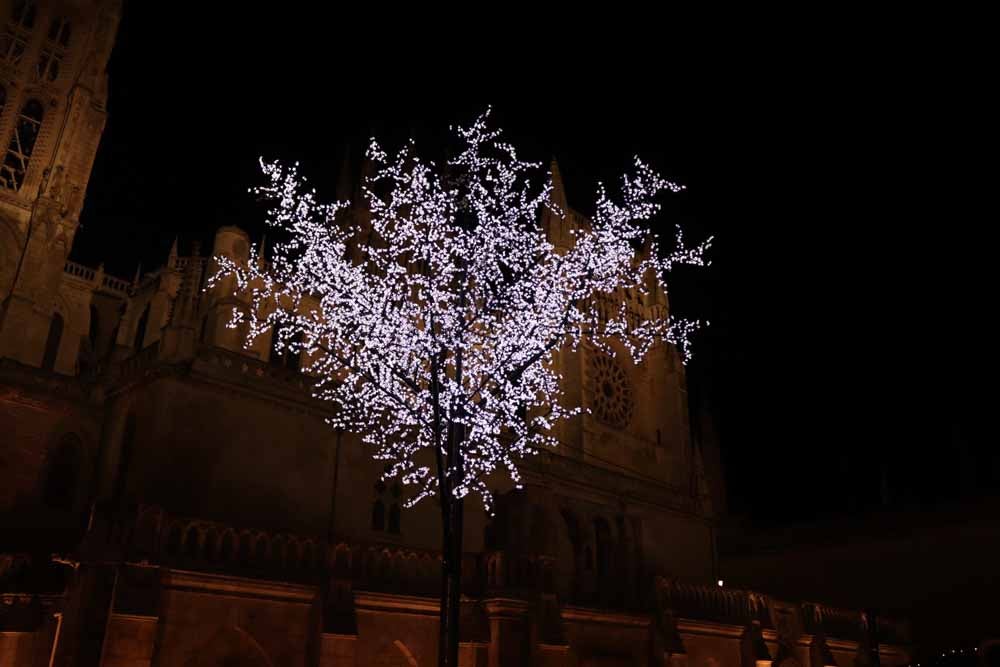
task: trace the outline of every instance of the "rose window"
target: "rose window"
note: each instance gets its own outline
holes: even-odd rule
[[[596,353],[592,356],[590,367],[591,405],[592,413],[600,420],[610,425],[621,428],[627,426],[631,417],[632,403],[632,390],[627,374],[615,359],[605,353]]]

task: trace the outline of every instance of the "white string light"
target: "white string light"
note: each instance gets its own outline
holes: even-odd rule
[[[247,344],[276,327],[276,350],[305,354],[304,371],[318,378],[315,395],[340,407],[330,424],[360,434],[377,459],[391,463],[385,475],[417,487],[410,504],[436,493],[439,481],[421,453],[440,456],[456,497],[478,492],[490,510],[489,475],[500,468],[519,486],[518,460],[557,443],[551,427],[583,409],[567,405],[553,355],[564,347],[576,349],[584,339],[613,354],[610,341],[619,341],[637,363],[663,340],[675,344],[687,361],[690,335],[701,323],[663,316],[638,318],[621,294],[635,294],[634,302],[642,304],[676,264],[704,265],[711,240],[689,248],[678,228],[672,250],[663,254],[640,224],[658,213],[657,193],[682,190],[636,158],[615,199],[600,185],[593,219],[576,225],[550,201],[552,174],[545,182],[538,164],[522,161],[498,130],[488,127],[489,110],[468,127],[455,128],[463,150],[443,168],[416,156],[412,140],[392,157],[372,139],[366,155],[373,168],[363,182],[365,212],[350,211],[348,202],[323,203],[294,166],[260,162],[270,184],[257,190],[272,201],[267,223],[283,231],[284,240],[273,244],[269,264],[259,260],[256,247],[246,263],[218,256],[219,271],[209,285],[232,275],[248,307],[235,309],[230,326],[248,324]],[[464,425],[460,474],[441,442],[439,423]],[[569,228],[570,243],[556,247],[538,220],[545,207]]]

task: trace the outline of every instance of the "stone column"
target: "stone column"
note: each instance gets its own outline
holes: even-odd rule
[[[100,667],[150,667],[155,650],[158,623],[160,619],[160,568],[125,565],[119,570],[101,652]]]
[[[530,604],[522,600],[506,598],[494,598],[484,601],[490,626],[489,662],[488,667],[519,667],[529,663],[530,650],[529,641],[530,630],[528,619]]]
[[[159,617],[116,613],[111,613],[109,620],[101,660],[101,667],[150,667],[153,655],[157,628]]]

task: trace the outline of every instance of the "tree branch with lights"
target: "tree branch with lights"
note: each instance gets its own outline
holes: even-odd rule
[[[566,214],[549,200],[553,184],[538,164],[522,160],[488,121],[489,111],[469,126],[454,129],[461,150],[443,165],[420,159],[412,142],[390,155],[373,139],[366,153],[374,168],[363,184],[366,216],[351,215],[348,202],[323,203],[294,166],[261,162],[268,183],[257,191],[272,202],[267,222],[282,234],[265,264],[254,249],[246,264],[221,256],[212,283],[233,275],[250,308],[234,311],[231,326],[248,325],[247,344],[272,329],[278,332],[277,350],[304,354],[304,372],[316,377],[315,396],[338,407],[331,426],[357,433],[375,458],[390,463],[386,473],[414,489],[409,504],[440,495],[443,533],[443,570],[440,665],[456,665],[463,498],[474,493],[491,510],[490,482],[503,473],[520,486],[519,460],[538,451],[559,446],[552,426],[584,410],[566,403],[552,355],[564,348],[576,349],[584,339],[612,354],[611,340],[619,341],[637,363],[657,344],[675,343],[687,359],[689,336],[698,323],[674,318],[629,319],[623,298],[617,310],[597,307],[598,301],[633,289],[643,298],[677,263],[703,265],[710,241],[687,247],[678,229],[673,248],[663,252],[644,224],[659,212],[658,193],[681,190],[637,158],[614,198],[600,185],[593,219],[570,230],[571,242],[555,245],[540,221],[546,207],[559,218]]]

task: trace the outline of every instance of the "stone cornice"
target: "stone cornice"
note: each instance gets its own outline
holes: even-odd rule
[[[746,630],[745,626],[713,622],[709,621],[680,618],[677,621],[677,630],[681,633],[700,635],[719,636],[731,638],[741,638]]]
[[[524,600],[513,598],[505,598],[493,597],[485,600],[484,603],[487,615],[491,618],[508,618],[513,619],[522,618],[530,610],[530,604]]]
[[[601,609],[566,606],[561,611],[561,616],[564,620],[622,626],[639,627],[645,628],[651,624],[652,620],[649,616]]]
[[[158,622],[159,616],[135,614],[112,612],[111,616],[116,619],[153,623]]]
[[[399,613],[404,614],[430,615],[439,613],[439,600],[431,598],[380,593],[365,591],[354,591],[355,608],[358,613],[367,612]]]
[[[164,568],[161,577],[162,584],[165,589],[178,590],[190,592],[261,598],[305,604],[310,604],[316,600],[318,593],[317,587],[244,578],[225,575]]]

